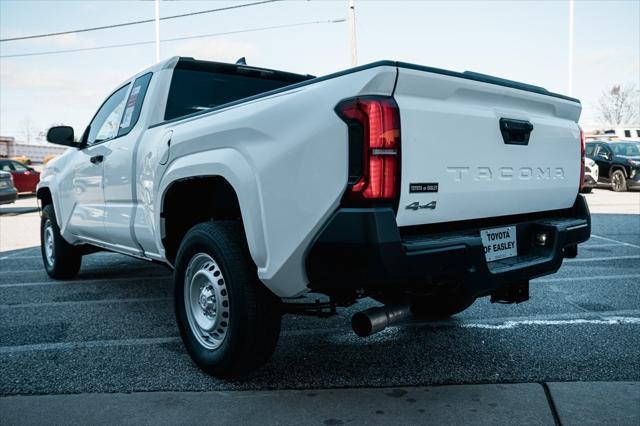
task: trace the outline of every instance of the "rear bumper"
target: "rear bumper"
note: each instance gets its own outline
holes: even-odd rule
[[[311,288],[318,291],[333,292],[362,288],[369,291],[390,291],[406,289],[427,288],[431,284],[454,279],[462,284],[465,292],[476,297],[487,295],[505,286],[552,273],[560,268],[566,249],[589,239],[591,226],[589,210],[583,196],[578,196],[572,209],[537,214],[496,218],[468,223],[438,225],[430,225],[428,230],[402,231],[397,227],[393,210],[387,208],[341,209],[336,212],[319,234],[308,255],[306,265]],[[487,263],[479,230],[504,225],[516,225],[518,256]],[[548,234],[545,246],[534,245],[534,235],[541,232]]]
[[[589,175],[585,175],[583,186],[589,188],[593,188],[597,186],[597,181],[593,176]]]
[[[6,204],[15,202],[17,198],[17,194],[18,194],[16,189],[12,187],[8,188],[6,188],[0,189],[0,204]]]

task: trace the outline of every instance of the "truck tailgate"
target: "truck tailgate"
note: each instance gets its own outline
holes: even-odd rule
[[[577,123],[581,110],[580,102],[553,95],[539,88],[539,92],[496,84],[462,74],[433,72],[399,66],[394,96],[400,110],[401,134],[401,188],[397,220],[398,226],[407,226],[502,216],[568,208],[574,204],[579,187],[581,160],[580,130]]]

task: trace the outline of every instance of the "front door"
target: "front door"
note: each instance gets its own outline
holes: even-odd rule
[[[613,152],[604,144],[599,144],[594,160],[597,164],[599,168],[599,176],[603,177],[608,179],[613,159]]]
[[[96,114],[90,125],[88,133],[85,137],[85,147],[75,154],[74,169],[61,185],[61,195],[71,200],[73,204],[67,228],[69,232],[87,241],[106,242],[106,236],[104,226],[105,212],[104,189],[104,161],[110,156],[111,150],[106,143],[116,137],[124,109],[126,97],[130,85],[126,85],[115,92],[106,100]]]
[[[143,254],[135,236],[132,219],[135,215],[135,189],[136,181],[133,171],[138,140],[145,130],[140,126],[136,126],[143,104],[147,88],[151,79],[152,74],[148,73],[136,79],[128,96],[122,120],[120,124],[117,137],[109,141],[105,144],[110,151],[104,162],[104,181],[105,215],[104,225],[108,241],[112,245],[119,250],[135,254]]]

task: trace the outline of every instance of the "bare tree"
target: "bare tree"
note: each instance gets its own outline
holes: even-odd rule
[[[34,125],[32,121],[29,117],[26,117],[21,123],[19,130],[19,134],[24,142],[28,144],[32,142],[37,136],[38,132]]]
[[[628,85],[624,86],[618,85],[614,85],[610,90],[602,93],[599,100],[597,110],[599,119],[604,125],[617,126],[627,124],[634,124],[638,121],[640,109],[638,91],[634,85]]]

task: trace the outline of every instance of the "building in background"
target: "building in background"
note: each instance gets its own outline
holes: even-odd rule
[[[606,140],[610,141],[621,140],[640,140],[640,127],[627,126],[625,127],[621,127],[605,129],[594,127],[585,127],[585,140]]]
[[[0,158],[11,158],[24,156],[28,158],[34,163],[42,163],[45,157],[64,154],[65,151],[69,148],[48,143],[33,143],[29,144],[17,142],[15,138],[11,136],[0,136]]]
[[[24,156],[28,158],[34,163],[42,163],[45,157],[61,155],[69,148],[61,146],[45,143],[27,144],[16,142],[15,137],[0,136],[0,158],[11,158]]]

